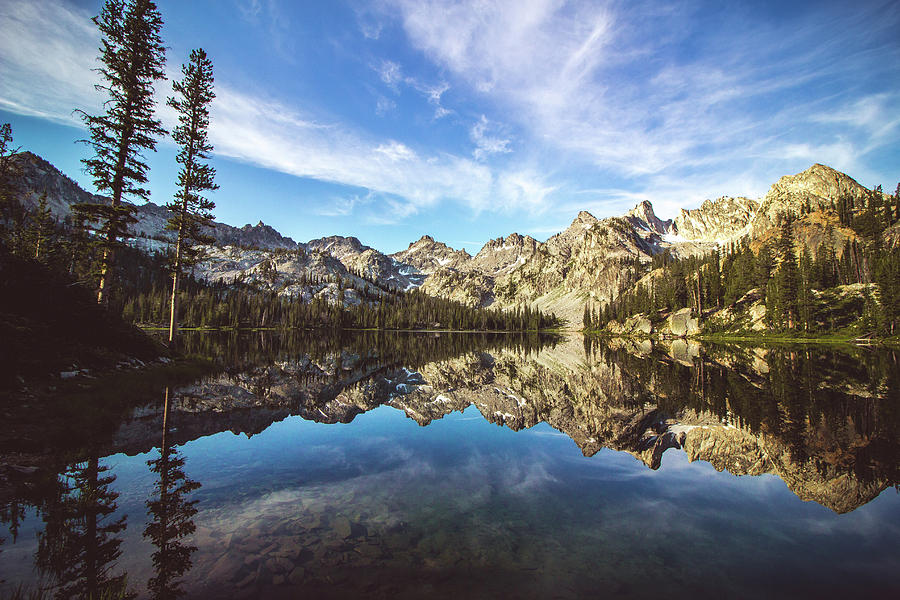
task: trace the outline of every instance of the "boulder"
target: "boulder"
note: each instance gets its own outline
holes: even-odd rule
[[[624,333],[634,335],[650,335],[653,329],[652,324],[648,317],[642,314],[637,314],[628,318],[625,322],[623,326]]]
[[[692,317],[692,309],[688,308],[684,308],[670,314],[667,320],[669,332],[672,336],[679,337],[685,337],[698,334],[700,333],[699,322],[697,318]]]

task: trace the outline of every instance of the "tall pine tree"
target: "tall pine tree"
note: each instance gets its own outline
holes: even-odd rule
[[[215,169],[205,162],[214,148],[208,141],[209,106],[214,98],[212,64],[202,48],[193,50],[188,63],[182,67],[183,79],[173,83],[173,89],[178,96],[169,98],[167,103],[178,112],[178,124],[171,135],[181,148],[176,159],[182,166],[178,176],[178,188],[174,201],[166,206],[173,214],[166,227],[177,232],[175,252],[172,265],[173,282],[170,305],[169,342],[173,341],[177,323],[177,298],[181,273],[184,267],[195,263],[198,258],[196,245],[209,242],[213,239],[203,233],[203,227],[212,224],[214,203],[200,194],[206,191],[214,190],[219,187],[214,183]]]
[[[103,115],[91,115],[78,110],[89,131],[91,139],[82,141],[92,147],[95,156],[82,160],[98,191],[110,193],[111,204],[81,204],[74,207],[83,217],[96,224],[102,247],[97,295],[98,304],[108,300],[110,270],[119,239],[127,232],[127,226],[135,221],[133,205],[123,203],[126,196],[147,200],[150,192],[142,186],[147,182],[148,168],[141,151],[155,150],[156,138],[166,133],[154,113],[153,83],[164,78],[165,49],[159,35],[162,25],[162,18],[154,2],[147,0],[107,0],[99,16],[92,19],[102,34],[99,74],[104,82],[94,87],[108,95]]]
[[[13,148],[12,143],[13,138],[11,125],[5,122],[0,128],[0,219],[6,221],[10,218],[13,211],[14,197],[21,173],[21,169],[15,160],[19,148]],[[0,242],[4,236],[0,234]]]
[[[793,231],[793,215],[787,213],[782,217],[781,232],[777,245],[779,264],[777,276],[778,318],[781,324],[788,329],[794,329],[798,319],[798,303],[799,281],[797,258],[794,248]]]

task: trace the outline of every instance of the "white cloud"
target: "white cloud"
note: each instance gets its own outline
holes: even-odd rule
[[[434,118],[436,120],[454,113],[441,105],[441,99],[443,95],[449,88],[449,84],[442,81],[435,84],[429,84],[411,76],[404,75],[402,67],[398,63],[388,60],[383,60],[373,67],[382,82],[386,85],[396,94],[400,93],[400,83],[404,84],[423,96],[435,109]]]
[[[417,158],[414,152],[402,143],[395,141],[391,141],[385,144],[381,144],[375,148],[375,151],[387,157],[390,161],[394,163],[402,161],[412,161]]]
[[[396,95],[412,90],[427,102],[437,120],[458,113],[441,127],[469,122],[468,137],[475,148],[449,153],[423,146],[402,134],[376,135],[310,107],[243,87],[228,86],[228,73],[218,73],[211,133],[218,154],[281,172],[356,187],[387,215],[381,218],[392,222],[445,201],[464,203],[476,212],[522,210],[535,216],[582,206],[601,215],[622,212],[639,199],[650,198],[663,216],[717,195],[760,195],[782,174],[799,171],[813,162],[825,162],[862,180],[887,181],[896,174],[874,173],[865,167],[876,153],[896,152],[900,127],[900,89],[871,81],[896,77],[900,46],[881,43],[857,44],[899,24],[899,10],[862,7],[852,20],[829,22],[824,11],[808,17],[803,27],[740,20],[742,12],[700,28],[694,6],[545,0],[384,0],[387,10],[362,7],[356,12],[363,34],[375,40],[395,31],[382,25],[396,17],[411,44],[439,68],[430,72],[419,64],[369,58],[377,78]],[[98,110],[103,98],[94,89],[98,36],[88,13],[60,0],[0,3],[0,109],[77,125],[72,109]],[[241,3],[246,19],[275,19],[278,7],[267,1]],[[379,116],[397,112],[399,99],[383,88],[372,96]],[[332,211],[353,210],[360,204],[336,202]],[[159,103],[163,123],[172,126],[171,111]],[[578,193],[582,185],[602,188],[597,194]],[[503,125],[488,119],[480,114],[502,115]],[[691,39],[692,54],[685,54],[683,41]],[[160,84],[157,99],[164,98],[168,86]],[[365,45],[375,51],[388,39]]]
[[[380,38],[383,26],[380,16],[367,5],[360,3],[355,3],[354,8],[357,24],[364,37],[368,40],[377,40]]]
[[[825,146],[847,141],[850,151],[863,155],[897,140],[897,112],[883,109],[897,106],[876,98],[851,104],[860,91],[846,82],[880,71],[885,78],[896,78],[900,47],[885,42],[860,49],[860,40],[871,40],[898,26],[898,10],[870,7],[854,10],[850,19],[820,11],[799,24],[742,19],[752,9],[721,12],[726,16],[710,17],[705,7],[635,3],[607,4],[559,0],[386,0],[414,46],[438,65],[505,112],[542,147],[548,163],[576,160],[640,181],[651,175],[699,167],[725,176],[747,159],[769,154],[787,141]],[[830,123],[841,126],[839,131],[825,131],[815,126],[816,115],[849,98],[851,111]],[[824,93],[817,90],[832,81]]]
[[[547,198],[557,190],[556,186],[548,185],[543,176],[532,170],[520,170],[522,171],[506,172],[500,175],[498,189],[500,193],[498,200],[501,208],[508,210],[519,208],[525,209],[533,214],[539,214],[550,208]]]
[[[476,147],[473,153],[476,160],[483,160],[493,154],[501,154],[511,152],[510,146],[510,140],[502,137],[491,135],[487,132],[491,129],[491,124],[485,115],[481,115],[480,119],[474,124],[470,131],[470,138],[475,143]]]
[[[397,91],[397,85],[404,79],[401,70],[400,65],[392,61],[387,60],[383,60],[376,68],[380,78],[384,83],[396,91]]]
[[[467,158],[441,152],[420,152],[399,141],[380,139],[338,122],[325,120],[279,100],[238,90],[228,85],[221,73],[217,73],[216,94],[211,110],[210,138],[217,154],[288,174],[360,188],[373,193],[385,207],[389,219],[398,220],[443,201],[461,202],[482,211],[515,206],[517,197],[530,204],[535,192],[530,188],[518,190],[489,167]],[[104,99],[93,90],[98,39],[89,14],[52,0],[42,3],[13,3],[0,5],[0,60],[4,70],[0,82],[0,104],[4,109],[77,125],[71,113],[76,106],[95,113]],[[383,72],[387,82],[403,82],[416,87],[440,111],[440,98],[448,87],[445,83],[427,87],[403,76],[399,67],[387,63]],[[162,101],[171,91],[170,81],[157,85],[158,111],[165,127],[174,125],[174,114]],[[336,203],[331,212],[351,211],[354,205]],[[177,68],[170,67],[168,77],[180,77]]]
[[[401,198],[414,211],[444,199],[488,198],[493,179],[490,170],[477,164],[448,155],[422,157],[405,144],[395,140],[379,141],[354,132],[337,123],[324,125],[275,100],[267,100],[243,94],[219,83],[217,87],[217,97],[212,107],[210,137],[219,154],[298,176],[354,186]]]
[[[210,136],[218,154],[297,176],[362,188],[376,193],[387,212],[380,222],[395,222],[444,201],[462,202],[477,212],[523,210],[538,213],[547,208],[546,198],[557,189],[545,181],[545,177],[533,170],[498,172],[479,162],[450,154],[419,152],[398,140],[376,140],[338,124],[322,124],[277,101],[246,95],[219,83],[212,110]]]
[[[342,217],[351,215],[358,206],[366,205],[372,203],[376,197],[372,192],[368,192],[360,195],[353,195],[346,197],[340,197],[336,196],[331,198],[329,204],[316,206],[311,211],[318,215],[329,217]]]
[[[900,93],[880,93],[866,96],[849,102],[833,111],[816,114],[811,117],[811,121],[828,125],[847,126],[869,132],[871,149],[878,146],[881,142],[894,136],[900,127]]]
[[[407,77],[405,80],[407,84],[425,97],[429,103],[435,107],[434,119],[437,120],[454,113],[453,111],[442,106],[441,101],[442,95],[451,87],[444,81],[434,85],[429,85],[421,82],[411,77]]]
[[[92,70],[98,66],[96,58],[99,53],[99,38],[96,28],[90,20],[91,15],[67,4],[49,1],[45,2],[0,2],[0,108],[19,114],[40,117],[67,124],[77,123],[79,119],[72,113],[76,108],[91,112],[101,105],[102,97],[93,87],[98,77]]]
[[[389,113],[394,111],[396,108],[396,103],[392,100],[383,96],[379,95],[376,101],[376,112],[379,116],[383,116]]]

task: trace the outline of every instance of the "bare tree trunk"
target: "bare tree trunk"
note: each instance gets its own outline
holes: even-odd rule
[[[177,295],[179,284],[179,274],[176,265],[176,270],[173,274],[173,283],[170,304],[170,314],[169,335],[168,339],[170,343],[173,342],[176,329],[177,329],[177,321],[176,317],[177,311]]]
[[[108,275],[113,256],[110,247],[105,247],[102,254],[100,270],[100,276],[97,295],[97,303],[102,305],[106,301],[105,292],[107,287]],[[112,239],[112,235],[108,236],[108,244],[110,239]]]
[[[114,246],[118,237],[118,217],[113,213],[113,222],[109,222],[109,230],[107,234],[107,240],[103,252],[100,269],[100,280],[98,286],[97,300],[98,304],[102,304],[108,300],[105,293],[108,286],[108,279],[114,257]],[[111,204],[113,208],[120,206],[124,184],[124,171],[128,149],[132,132],[130,127],[124,134],[119,146],[116,169],[112,184],[112,194]],[[127,110],[129,116],[132,111],[130,103]]]
[[[698,271],[697,278],[697,312],[698,318],[702,313],[702,296],[701,279],[701,275]]]
[[[183,237],[184,221],[184,211],[182,214],[182,220],[179,226],[178,236],[176,246],[173,273],[173,285],[172,289],[169,334],[169,343],[173,342],[176,329],[177,329],[177,294],[180,280],[181,258],[181,252]]]

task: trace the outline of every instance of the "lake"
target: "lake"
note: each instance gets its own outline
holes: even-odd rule
[[[13,398],[2,405],[6,432],[0,448],[0,597],[110,597],[167,598],[184,597],[577,598],[593,595],[642,598],[682,592],[717,597],[859,597],[900,594],[900,355],[896,351],[822,346],[753,347],[586,339],[580,336],[475,334],[270,332],[227,334],[185,332],[185,352],[216,359],[204,372],[118,374],[88,386],[71,381],[45,402]]]

